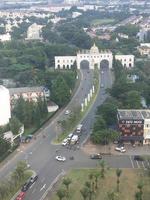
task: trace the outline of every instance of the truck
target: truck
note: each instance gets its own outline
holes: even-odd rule
[[[79,138],[78,135],[73,135],[71,139],[70,144],[76,144]]]
[[[82,129],[82,126],[84,125],[80,124],[79,124],[76,129],[77,134],[78,133],[81,133]]]

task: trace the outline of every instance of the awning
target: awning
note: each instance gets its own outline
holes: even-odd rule
[[[120,140],[125,141],[143,141],[144,139],[144,137],[142,136],[120,136]]]

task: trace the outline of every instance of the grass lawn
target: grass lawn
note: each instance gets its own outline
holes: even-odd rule
[[[116,188],[116,179],[117,181],[116,174],[116,170],[114,169],[107,169],[105,179],[99,178],[98,187],[95,198],[92,198],[92,200],[107,200],[107,192],[110,192],[114,191],[115,193],[115,200],[134,200],[135,198],[135,194],[138,190],[137,188],[137,184],[142,180],[144,184],[143,191],[143,200],[149,200],[150,198],[150,178],[148,178],[145,171],[132,169],[123,169],[122,172],[120,179],[120,191],[121,192],[117,193]],[[67,177],[71,178],[72,182],[69,187],[69,200],[82,200],[83,198],[81,195],[80,191],[83,187],[86,181],[89,181],[88,175],[92,172],[98,171],[98,169],[80,169],[78,170],[73,170],[68,173]],[[50,200],[59,200],[58,195],[57,197],[56,192],[55,191],[49,199]],[[57,189],[60,188],[65,188],[62,183],[62,181],[60,181],[60,182]],[[67,198],[63,198],[63,200],[67,200]]]
[[[110,24],[116,21],[114,20],[116,19],[107,18],[103,18],[105,19],[96,19],[92,20],[91,25],[98,26],[96,25],[101,25]]]

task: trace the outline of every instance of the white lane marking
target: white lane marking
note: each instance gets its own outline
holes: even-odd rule
[[[29,187],[32,188],[34,186],[35,182]]]
[[[32,192],[33,194],[36,190],[36,189],[35,187],[34,190]]]
[[[135,168],[131,157],[130,155],[130,159],[132,167],[133,168]]]
[[[140,166],[137,160],[136,162],[139,169],[140,167]]]
[[[45,183],[40,190],[41,192],[44,188],[45,190],[46,185]]]
[[[142,164],[145,171],[146,169],[146,168],[143,161],[142,160]]]

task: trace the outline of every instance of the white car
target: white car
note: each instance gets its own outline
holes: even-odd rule
[[[115,150],[121,152],[122,153],[126,152],[126,149],[123,147],[116,147]]]
[[[66,158],[62,156],[58,155],[60,156],[56,156],[56,160],[64,162],[65,160],[66,162]]]
[[[70,110],[66,110],[65,113],[65,115],[68,115],[72,112]]]
[[[104,74],[104,71],[101,71],[101,74]]]
[[[69,138],[67,138],[63,140],[62,145],[65,146],[68,144]]]
[[[73,133],[70,133],[67,138],[67,139],[71,139],[73,135]]]
[[[101,84],[100,87],[103,88],[104,88],[104,84]]]

